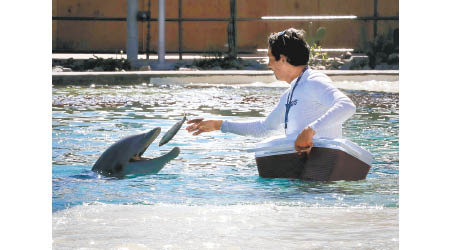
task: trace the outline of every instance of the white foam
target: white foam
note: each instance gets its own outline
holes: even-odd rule
[[[367,81],[333,81],[333,83],[337,88],[341,89],[356,90],[373,91],[382,92],[399,93],[399,82],[397,81],[382,81],[371,80]]]
[[[250,87],[287,88],[290,86],[286,82],[280,81],[259,81],[254,77],[247,77],[247,79],[243,79],[226,77],[218,78],[205,77],[201,80],[187,77],[185,78],[151,78],[151,84],[158,86],[165,84],[167,85],[178,84],[194,87],[222,87],[226,86],[239,87]],[[356,90],[371,91],[395,93],[399,93],[399,81],[366,80],[362,81],[338,80],[334,80],[333,83],[337,88],[341,89]]]
[[[272,204],[219,206],[213,205],[196,206],[163,204],[149,205],[116,205],[97,204],[93,205],[82,205],[53,213],[53,248],[57,249],[89,247],[95,249],[288,249],[373,249],[398,248],[398,208],[338,208],[283,206]]]

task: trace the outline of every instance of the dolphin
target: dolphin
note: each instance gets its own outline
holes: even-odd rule
[[[118,141],[112,145],[101,155],[92,168],[92,171],[108,177],[116,177],[121,178],[127,175],[134,174],[147,174],[158,173],[163,168],[165,164],[179,155],[180,150],[177,146],[164,155],[154,158],[147,158],[141,157],[151,143],[157,138],[162,129],[158,127],[148,132],[126,137]]]

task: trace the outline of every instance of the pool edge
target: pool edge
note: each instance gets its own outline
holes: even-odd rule
[[[52,72],[52,85],[79,85],[102,84],[118,85],[127,84],[139,84],[144,82],[148,83],[153,78],[167,78],[173,80],[178,83],[217,83],[228,84],[261,82],[264,83],[270,83],[276,81],[272,71],[268,70],[261,71],[247,70],[231,70],[227,71],[139,71],[117,72]],[[352,81],[364,81],[368,80],[389,81],[399,81],[399,70],[320,70],[335,81],[343,80]]]

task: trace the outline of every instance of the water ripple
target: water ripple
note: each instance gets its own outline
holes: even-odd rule
[[[173,140],[161,148],[152,144],[144,155],[148,157],[158,156],[176,146],[181,148],[181,154],[156,175],[130,177],[122,180],[102,177],[90,171],[91,166],[107,147],[122,137],[160,127],[164,133],[186,113],[188,118],[203,117],[210,119],[256,119],[266,116],[272,109],[286,88],[274,87],[185,86],[181,87],[168,84],[162,85],[108,86],[79,87],[73,86],[53,88],[52,146],[53,176],[53,210],[59,210],[70,206],[93,202],[124,204],[153,204],[157,202],[188,204],[214,204],[271,203],[307,206],[373,206],[398,207],[399,142],[398,138],[399,122],[399,102],[397,93],[374,92],[351,90],[344,91],[357,105],[356,114],[344,124],[344,136],[372,152],[374,156],[374,163],[366,180],[357,182],[338,182],[328,183],[283,179],[264,179],[259,177],[253,155],[245,151],[261,139],[214,132],[193,137],[182,128]]]

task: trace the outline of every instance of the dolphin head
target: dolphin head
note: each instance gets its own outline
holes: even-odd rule
[[[156,128],[146,133],[139,135],[140,137],[139,141],[135,142],[138,144],[136,146],[138,150],[134,157],[141,157],[145,152],[149,145],[157,138],[161,131],[161,128],[159,127]]]
[[[141,157],[144,153],[150,144],[157,138],[161,131],[161,128],[158,127],[148,132],[130,136],[124,138],[115,143],[108,148],[100,157],[93,166],[92,171],[93,171],[106,176],[123,177],[127,171],[126,170],[130,162],[140,161]]]

